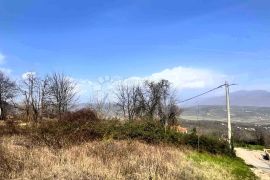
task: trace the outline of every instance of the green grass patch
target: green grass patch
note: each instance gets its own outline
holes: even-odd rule
[[[241,147],[249,150],[260,150],[262,151],[266,148],[264,146],[260,145],[253,145],[249,144],[246,144],[242,145],[237,145],[237,147]]]
[[[203,166],[203,163],[208,163],[211,167],[214,166],[218,167],[218,168],[226,171],[234,177],[236,178],[234,179],[242,179],[253,180],[257,179],[257,178],[253,172],[251,170],[248,165],[246,165],[242,159],[235,157],[231,157],[224,155],[216,155],[205,153],[194,152],[189,155],[189,158],[198,164]]]

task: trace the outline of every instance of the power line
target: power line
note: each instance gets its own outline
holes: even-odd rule
[[[194,96],[183,101],[178,102],[180,103],[180,104],[194,99],[202,96],[209,93],[221,88],[225,86],[234,86],[238,84],[225,84],[227,83],[223,84],[215,88],[205,92],[196,96]]]
[[[221,85],[215,88],[201,94],[195,96],[187,99],[179,102],[179,103],[183,103],[194,99],[209,93],[216,90],[221,88],[225,86],[225,84],[224,84],[222,85]]]
[[[194,96],[183,101],[178,102],[180,103],[180,104],[194,99],[202,96],[209,93],[221,88],[225,86],[234,86],[238,84],[223,84],[215,88],[205,92],[196,96]]]

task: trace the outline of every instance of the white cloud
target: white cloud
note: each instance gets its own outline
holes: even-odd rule
[[[78,87],[79,93],[82,97],[89,97],[95,93],[99,92],[100,93],[107,93],[113,95],[114,88],[120,83],[123,82],[129,84],[131,83],[136,84],[141,83],[146,80],[158,81],[162,79],[165,79],[172,83],[172,86],[177,90],[183,90],[187,89],[191,90],[195,90],[207,88],[211,88],[217,85],[224,83],[225,80],[229,78],[227,75],[209,70],[205,69],[183,67],[179,66],[180,67],[175,67],[170,69],[166,69],[160,72],[154,73],[148,76],[144,77],[135,76],[123,79],[116,77],[112,77],[108,76],[100,78],[96,81],[86,80],[77,80],[79,88]]]
[[[36,72],[26,72],[22,74],[22,79],[24,79],[24,80],[28,78],[30,76],[34,76],[35,77],[36,76]]]
[[[95,96],[105,96],[108,94],[113,94],[114,88],[116,87],[116,83],[119,82],[119,77],[116,77],[107,76],[103,77],[99,77],[96,81],[86,80],[88,79],[82,79],[76,80],[77,84],[77,88],[76,90],[81,97],[85,99],[83,100],[90,100],[90,98],[101,98],[99,97],[92,97]]]
[[[76,88],[76,92],[81,96],[85,97],[89,97],[90,95],[91,87],[95,86],[93,85],[94,83],[92,81],[88,80],[76,80],[77,84]]]
[[[5,68],[0,68],[0,71],[6,74],[9,74],[13,71],[11,69]]]
[[[0,64],[4,64],[5,60],[6,56],[5,58],[5,55],[0,52]]]
[[[1,65],[5,64],[6,60],[6,56],[2,53],[0,51],[0,65],[3,66]],[[0,71],[6,74],[9,74],[13,71],[11,69],[3,67],[0,67]]]
[[[172,83],[172,84],[177,90],[188,89],[198,89],[210,87],[224,82],[226,78],[228,78],[226,75],[209,70],[205,69],[189,68],[179,66],[179,67],[172,68],[170,69],[166,69],[160,72],[158,72],[146,77],[132,77],[125,80],[126,81],[142,81],[147,80],[158,81],[164,79],[165,79]]]

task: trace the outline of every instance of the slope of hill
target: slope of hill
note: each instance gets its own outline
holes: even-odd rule
[[[255,175],[243,161],[237,158],[220,155],[213,155],[206,153],[198,153],[197,151],[161,145],[153,145],[135,141],[99,141],[87,142],[80,145],[74,145],[68,148],[57,149],[47,146],[43,147],[31,145],[31,149],[24,144],[31,143],[25,138],[16,135],[9,137],[0,137],[1,142],[0,147],[0,179],[105,179],[155,179],[159,180],[164,179],[200,179],[204,180],[211,179],[223,180],[225,177],[232,180],[243,179],[255,179]]]
[[[231,101],[231,105],[236,106],[245,106],[264,107],[270,107],[270,92],[261,90],[256,90],[252,91],[240,91],[232,92],[230,95]],[[225,103],[225,97],[223,96],[219,96],[217,97],[207,98],[203,100],[200,103],[200,104],[205,105],[224,105]]]

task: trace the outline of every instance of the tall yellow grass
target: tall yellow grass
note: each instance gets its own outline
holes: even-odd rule
[[[70,180],[85,179],[95,179],[99,180],[114,179],[174,179],[180,180],[183,179],[225,179],[234,179],[229,172],[225,171],[222,167],[209,165],[207,162],[202,166],[197,164],[188,158],[189,150],[180,150],[173,147],[158,145],[149,145],[136,141],[97,141],[62,149],[54,149],[44,146],[32,146],[28,140],[23,137],[17,136],[2,137],[0,148],[0,161],[2,160],[0,167],[0,179],[66,179]]]

